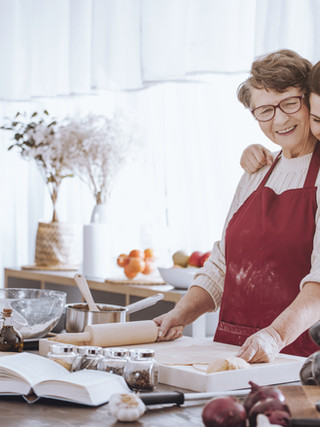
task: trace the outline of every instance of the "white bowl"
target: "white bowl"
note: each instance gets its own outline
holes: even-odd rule
[[[159,267],[158,269],[160,274],[162,278],[166,283],[171,285],[177,288],[187,289],[191,283],[195,274],[199,269],[190,267],[186,268],[173,268],[175,267],[167,268],[163,268]]]

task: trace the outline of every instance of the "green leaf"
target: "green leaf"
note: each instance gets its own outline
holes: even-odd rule
[[[43,114],[49,115],[48,111],[46,110],[42,111],[45,113]]]
[[[38,116],[36,115],[39,113],[35,112],[31,115],[31,118],[36,117],[34,116]]]
[[[16,117],[18,117],[20,114],[20,112],[17,112],[15,116]]]

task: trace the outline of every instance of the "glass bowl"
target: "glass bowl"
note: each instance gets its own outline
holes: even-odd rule
[[[12,315],[14,327],[20,332],[24,340],[29,339],[45,337],[54,327],[58,322],[64,311],[66,302],[66,293],[64,292],[49,290],[22,288],[6,288],[0,290],[0,317],[3,308],[12,308]]]

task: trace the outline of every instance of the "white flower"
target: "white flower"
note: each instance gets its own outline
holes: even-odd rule
[[[57,221],[56,206],[57,199],[60,186],[63,179],[72,175],[72,170],[71,166],[74,159],[74,150],[69,150],[70,146],[62,129],[55,120],[50,119],[48,112],[44,111],[42,115],[34,112],[31,117],[18,113],[12,122],[10,127],[3,126],[0,128],[13,131],[15,143],[9,149],[15,148],[19,150],[21,155],[24,159],[33,159],[36,163],[48,187],[53,206],[53,214],[52,221]]]
[[[97,203],[105,203],[109,195],[116,175],[120,169],[142,140],[140,129],[133,118],[126,115],[120,111],[116,111],[112,117],[108,117],[99,115],[89,115],[77,121],[70,121],[66,127],[65,131],[69,131],[69,139],[72,143],[77,153],[77,158],[74,164],[74,173],[78,175],[89,187]]]

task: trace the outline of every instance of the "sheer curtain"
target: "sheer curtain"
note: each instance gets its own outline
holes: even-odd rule
[[[119,174],[113,189],[109,206],[112,225],[110,240],[113,255],[138,247],[154,246],[160,252],[162,263],[168,263],[172,252],[179,249],[207,251],[219,237],[241,170],[239,163],[240,154],[247,144],[259,142],[273,148],[264,138],[257,124],[236,100],[236,88],[245,79],[252,60],[256,55],[280,48],[293,48],[313,61],[320,59],[317,41],[319,31],[315,21],[319,11],[319,2],[310,0],[230,0],[226,2],[205,0],[0,0],[0,116],[12,118],[17,111],[33,112],[45,108],[57,118],[91,112],[104,114],[118,107],[135,111],[140,122],[146,129],[147,138],[139,153]],[[0,268],[33,263],[36,227],[39,220],[50,221],[51,205],[47,190],[34,164],[21,159],[17,153],[7,151],[11,136],[3,130],[0,134],[0,219]],[[89,221],[94,202],[87,188],[78,179],[64,180],[58,202],[58,211],[61,220],[82,224]]]

